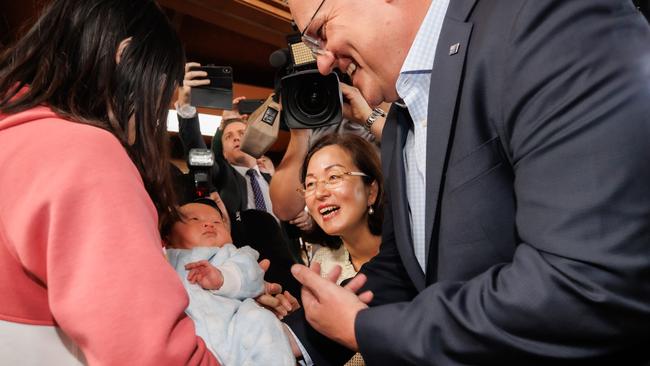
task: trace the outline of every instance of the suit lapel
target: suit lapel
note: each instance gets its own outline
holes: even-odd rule
[[[403,150],[408,132],[412,123],[406,110],[398,107],[393,107],[385,125],[384,136],[393,138],[385,138],[382,148],[382,157],[383,171],[387,182],[386,186],[390,188],[390,201],[396,245],[409,276],[418,290],[423,290],[425,283],[424,274],[416,258],[413,248],[413,243],[406,189],[406,176],[403,155]]]
[[[438,43],[431,79],[430,93],[428,111],[426,180],[427,188],[426,196],[425,229],[425,237],[427,265],[427,279],[435,279],[438,248],[437,237],[432,244],[434,223],[438,219],[437,214],[444,170],[446,166],[449,144],[452,134],[458,97],[460,93],[460,83],[464,67],[466,52],[473,24],[464,22],[475,2],[474,0],[460,1],[451,0],[449,5]]]

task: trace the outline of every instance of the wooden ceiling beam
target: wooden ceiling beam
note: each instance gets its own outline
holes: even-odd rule
[[[159,0],[160,4],[168,8],[226,29],[277,47],[286,47],[286,35],[292,33],[290,12],[282,2],[267,0]]]

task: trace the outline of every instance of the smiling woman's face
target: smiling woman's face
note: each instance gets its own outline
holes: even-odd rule
[[[181,215],[182,219],[174,224],[167,240],[169,246],[174,248],[189,249],[196,247],[221,247],[228,243],[232,243],[232,239],[229,232],[220,215],[216,209],[205,204],[199,203],[189,203],[180,207],[179,212]]]
[[[375,202],[377,194],[375,185],[366,185],[361,177],[346,175],[345,172],[359,172],[358,168],[347,151],[336,145],[329,145],[314,153],[309,163],[305,180],[306,185],[315,184],[316,188],[313,193],[305,197],[306,204],[310,214],[326,234],[343,237],[360,229],[368,230],[368,206]],[[334,175],[342,176],[341,183],[333,187],[327,187],[324,183]]]

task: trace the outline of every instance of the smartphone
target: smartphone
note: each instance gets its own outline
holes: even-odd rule
[[[240,114],[245,114],[249,115],[259,108],[264,102],[266,100],[262,99],[244,99],[239,101],[238,106],[238,110]]]
[[[210,81],[209,85],[194,87],[192,90],[192,103],[194,106],[228,110],[232,109],[233,89],[233,69],[229,66],[221,66],[207,65],[209,66],[191,67],[190,71],[203,71],[207,73],[207,77]]]

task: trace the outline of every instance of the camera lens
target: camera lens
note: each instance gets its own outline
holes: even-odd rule
[[[282,89],[283,119],[289,128],[312,128],[339,123],[342,117],[338,76],[334,74],[322,75],[316,70],[309,69],[285,76],[281,81]]]
[[[328,110],[328,104],[330,104],[331,96],[328,90],[323,87],[318,81],[313,81],[302,84],[299,88],[296,89],[296,96],[297,108],[305,115],[311,117],[318,117],[327,112]]]

